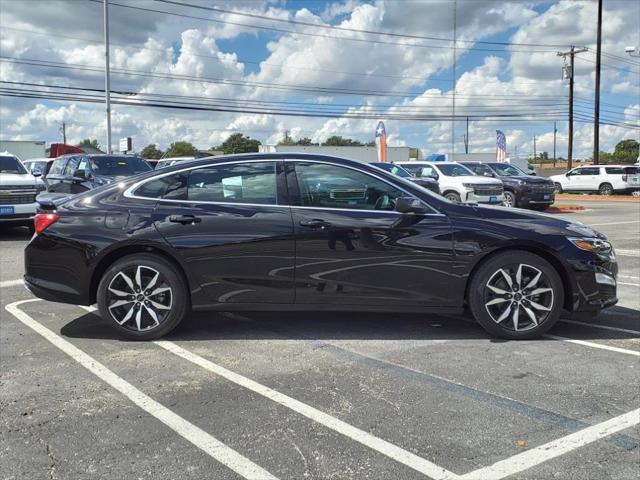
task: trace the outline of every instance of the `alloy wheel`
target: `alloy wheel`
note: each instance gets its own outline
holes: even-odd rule
[[[492,320],[503,328],[515,331],[525,331],[536,327],[545,321],[552,310],[554,302],[554,294],[550,280],[539,268],[526,264],[512,264],[499,269],[490,277],[485,286],[484,299],[485,307]]]
[[[504,197],[503,206],[508,207],[506,208],[511,208],[515,207],[515,197],[509,192],[504,192]]]
[[[111,280],[107,288],[107,308],[112,318],[120,325],[130,330],[139,332],[151,330],[159,326],[170,313],[173,302],[173,293],[170,285],[161,273],[157,270],[148,266],[140,265],[126,268],[116,273]]]

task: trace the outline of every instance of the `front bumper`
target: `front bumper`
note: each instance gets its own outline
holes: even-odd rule
[[[596,312],[614,305],[618,302],[617,293],[617,282],[618,266],[614,252],[605,257],[585,253],[584,259],[573,259],[568,261],[574,273],[575,284],[572,301],[573,301],[572,310],[576,312]]]
[[[473,202],[480,204],[487,204],[500,205],[504,202],[505,198],[503,193],[496,195],[479,195],[475,194],[472,190],[468,190],[463,198],[463,201],[472,203]]]
[[[1,207],[13,207],[13,213],[8,215],[0,215],[0,224],[29,224],[36,212],[37,202],[32,203],[8,205],[2,204]]]
[[[555,201],[555,192],[547,193],[533,193],[523,192],[519,199],[519,203],[524,206],[529,205],[552,205]]]

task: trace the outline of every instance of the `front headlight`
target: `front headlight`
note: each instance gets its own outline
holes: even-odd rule
[[[473,189],[475,186],[475,184],[469,183],[463,183],[462,185],[467,188],[469,188]]]
[[[612,248],[611,244],[607,241],[597,238],[568,238],[569,242],[570,241],[578,248],[585,251],[589,251],[598,254],[608,254],[612,252]]]

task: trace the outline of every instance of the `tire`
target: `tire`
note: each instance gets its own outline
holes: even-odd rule
[[[563,193],[563,188],[561,184],[557,182],[554,183],[555,189],[555,193]]]
[[[515,194],[509,191],[504,190],[504,194],[505,200],[502,205],[508,208],[512,208],[517,207],[517,202]]]
[[[614,190],[611,184],[607,183],[604,183],[600,185],[599,190],[599,194],[605,196],[609,196],[613,194]]]
[[[461,203],[461,198],[459,194],[455,192],[449,191],[444,195],[444,199],[445,198],[452,202],[457,203]]]
[[[471,311],[478,322],[486,331],[495,336],[507,339],[532,339],[540,336],[550,329],[559,319],[563,305],[564,291],[562,282],[557,272],[551,264],[539,256],[528,252],[514,250],[496,254],[488,259],[474,274],[469,287],[468,300]],[[520,267],[520,285],[517,284],[517,272]],[[506,273],[511,282],[512,289],[502,272]],[[540,290],[535,296],[530,294]],[[537,320],[532,322],[532,315]],[[535,280],[535,285],[529,285]]]
[[[179,325],[186,317],[190,309],[189,290],[183,277],[174,265],[157,255],[151,254],[137,254],[125,256],[113,263],[105,272],[100,281],[97,292],[97,301],[101,317],[124,338],[135,340],[151,340],[159,338],[167,334]],[[125,302],[115,307],[117,302]]]

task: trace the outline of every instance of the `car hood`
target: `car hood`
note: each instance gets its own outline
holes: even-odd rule
[[[502,180],[506,182],[513,181],[521,181],[527,184],[532,185],[537,185],[552,184],[551,179],[544,177],[532,176],[523,175],[519,176],[504,176],[498,177]]]
[[[130,176],[123,175],[117,176],[95,175],[94,177],[94,181],[99,184],[103,184],[105,185],[114,182],[116,182],[124,180],[130,177]]]
[[[469,183],[483,185],[498,185],[502,186],[501,180],[494,178],[490,178],[479,176],[471,175],[473,176],[468,176],[446,177],[448,178],[452,178],[463,183]]]
[[[42,184],[42,180],[33,176],[29,173],[25,174],[13,174],[3,173],[0,177],[0,190],[4,186],[10,186],[25,185],[34,186]]]
[[[469,215],[479,215],[488,220],[494,220],[498,223],[534,231],[541,234],[561,235],[571,237],[592,237],[606,239],[606,236],[589,226],[577,221],[559,217],[555,214],[551,214],[527,211],[521,209],[507,208],[499,206],[474,206],[468,208],[474,212],[469,211]]]

